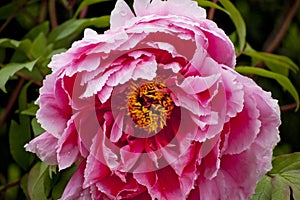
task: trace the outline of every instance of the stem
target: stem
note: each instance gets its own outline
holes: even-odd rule
[[[47,12],[46,14],[47,8],[47,0],[42,0],[41,4],[41,8],[39,16],[39,18],[38,22],[41,23],[45,21],[46,17]]]
[[[299,7],[300,0],[295,0],[288,13],[287,16],[285,16],[283,21],[279,28],[273,31],[273,33],[277,33],[275,36],[267,46],[265,49],[266,52],[270,53],[274,51],[279,45],[281,41],[285,35],[289,27],[291,22],[297,11],[298,5]]]
[[[35,80],[29,76],[28,76],[25,74],[21,72],[16,72],[16,75],[26,80],[31,81],[36,85],[41,87],[42,86],[42,82],[41,82],[37,80]]]
[[[210,8],[208,15],[208,19],[212,20],[214,16],[215,10],[215,8],[211,7],[213,8]],[[216,3],[219,1],[217,0],[211,0],[215,3]]]
[[[29,0],[27,0],[22,3],[24,4],[19,5],[9,18],[7,18],[7,19],[4,23],[0,28],[0,33],[2,32],[11,21],[20,11],[28,1]]]
[[[55,0],[49,0],[49,12],[51,24],[52,29],[56,27],[57,27],[58,23],[57,22],[56,9],[55,4]]]
[[[7,190],[20,184],[21,180],[21,178],[16,181],[6,185],[2,188],[0,189],[0,193],[1,193]]]
[[[297,105],[297,103],[293,103],[293,104],[284,105],[280,107],[280,110],[283,112],[296,109]]]
[[[1,116],[0,121],[0,128],[6,120],[8,116],[9,115],[12,108],[18,98],[20,92],[24,83],[25,83],[25,79],[21,78],[20,78],[16,88],[15,89],[5,109]]]

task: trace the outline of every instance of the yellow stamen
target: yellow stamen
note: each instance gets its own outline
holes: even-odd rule
[[[128,94],[128,104],[127,102],[128,110],[128,114],[132,119],[136,123],[137,127],[140,127],[147,131],[148,133],[155,132],[155,133],[166,126],[166,121],[170,118],[173,107],[174,109],[174,104],[170,96],[169,92],[165,91],[166,87],[164,84],[160,83],[152,82],[147,83],[140,86],[132,86],[136,89]]]

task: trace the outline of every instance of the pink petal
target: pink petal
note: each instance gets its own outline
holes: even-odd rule
[[[40,91],[41,93],[37,103],[39,104],[40,108],[37,113],[37,117],[38,121],[45,130],[50,133],[57,137],[61,136],[66,126],[66,124],[72,113],[72,111],[69,105],[68,97],[65,90],[62,88],[62,84],[61,79],[57,80],[55,78],[57,74],[53,72],[53,74],[47,76],[43,86]]]
[[[78,135],[75,127],[74,122],[69,122],[69,124],[64,133],[60,139],[58,143],[57,155],[58,161],[59,170],[61,170],[71,166],[79,157],[78,139]]]
[[[110,135],[110,140],[113,142],[117,142],[121,137],[123,133],[123,123],[125,112],[123,111],[121,111],[117,116],[112,127],[112,129]]]
[[[73,175],[65,188],[61,198],[59,199],[61,200],[80,199],[84,200],[85,199],[90,199],[90,194],[88,189],[83,189],[82,186],[84,179],[84,170],[86,163],[84,160],[79,166],[75,173]]]
[[[238,113],[236,117],[232,118],[230,121],[230,132],[228,140],[228,145],[227,149],[224,153],[231,154],[240,153],[245,150],[249,148],[250,146],[254,141],[256,137],[259,132],[261,124],[260,120],[258,119],[259,115],[259,111],[257,110],[255,101],[253,99],[250,95],[246,93],[245,96],[244,108],[243,108],[242,112]],[[245,91],[249,93],[251,92],[249,91]]]
[[[181,84],[179,84],[177,83],[178,86],[188,94],[196,94],[204,91],[208,89],[214,84],[215,84],[220,77],[220,74],[216,74],[206,77],[194,76],[190,76],[184,79]]]
[[[134,3],[134,10],[138,17],[139,16],[143,16],[155,14],[156,15],[163,16],[172,15],[183,16],[194,19],[194,20],[198,20],[202,19],[206,17],[206,13],[204,9],[200,7],[199,8],[197,3],[189,0],[167,0],[169,1],[153,0],[150,4],[150,0],[135,0]],[[181,9],[184,8],[186,9]]]
[[[51,165],[55,165],[57,164],[56,151],[57,147],[58,139],[51,134],[47,132],[44,133],[35,138],[27,144],[25,146],[26,151],[29,151],[36,154],[41,160]]]
[[[146,186],[152,198],[153,199],[157,198],[158,199],[166,200],[171,199],[183,199],[184,197],[183,191],[181,189],[180,183],[178,179],[178,176],[170,166],[166,167],[158,170],[154,172],[144,173],[138,174],[134,174],[134,178],[141,184]]]
[[[236,60],[234,48],[233,44],[226,34],[225,34],[223,30],[217,27],[217,26],[213,21],[207,20],[203,20],[200,25],[201,29],[204,33],[208,40],[208,46],[207,51],[210,56],[220,64],[224,64],[230,67],[234,68],[235,66]]]
[[[118,0],[116,4],[114,9],[111,14],[110,23],[111,26],[109,27],[112,29],[117,29],[120,27],[124,26],[126,22],[130,20],[130,19],[134,17],[134,16],[131,10],[124,0]]]

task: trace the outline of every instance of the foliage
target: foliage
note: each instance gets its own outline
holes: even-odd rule
[[[1,156],[0,177],[0,199],[58,199],[62,193],[64,187],[76,168],[76,166],[58,173],[55,166],[48,166],[40,161],[32,154],[24,151],[24,144],[44,131],[34,117],[38,108],[34,103],[38,96],[38,91],[45,76],[51,72],[47,66],[52,55],[62,52],[69,48],[72,42],[82,37],[83,30],[87,27],[91,27],[100,33],[109,28],[109,15],[116,1],[103,0],[61,1],[14,0],[16,1],[0,1],[0,95],[0,138]],[[265,175],[257,185],[256,192],[252,199],[300,199],[300,153],[296,153],[300,148],[297,141],[300,141],[300,126],[299,99],[300,83],[298,66],[300,62],[299,52],[300,32],[300,16],[299,8],[295,10],[299,4],[299,0],[283,2],[279,0],[262,0],[237,1],[221,0],[217,1],[197,0],[198,4],[208,9],[208,18],[213,18],[216,22],[230,37],[235,45],[236,53],[238,57],[236,70],[240,73],[248,75],[252,78],[266,90],[272,91],[273,97],[279,100],[281,106],[282,116],[281,136],[282,140],[273,153],[278,156],[273,159],[273,169]]]

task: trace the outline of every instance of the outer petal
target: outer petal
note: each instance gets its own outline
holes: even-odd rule
[[[66,127],[67,122],[71,115],[72,115],[72,111],[69,105],[69,101],[66,92],[62,87],[61,79],[57,79],[58,73],[54,73],[47,76],[43,86],[40,91],[41,94],[37,102],[41,106],[37,113],[37,118],[43,128],[48,132],[52,134],[56,137],[60,137]]]
[[[134,17],[133,13],[132,12],[127,4],[124,0],[118,0],[113,11],[112,11],[110,20],[111,28],[112,29],[118,29],[118,28],[123,26],[128,21]]]
[[[45,132],[31,141],[27,144],[25,145],[26,151],[29,151],[36,154],[41,160],[51,165],[55,165],[57,164],[56,151],[57,147],[58,139],[56,138],[51,134],[47,132]]]
[[[78,139],[78,135],[75,127],[74,122],[70,122],[70,124],[65,130],[65,132],[58,142],[58,146],[57,153],[59,170],[61,170],[71,166],[79,157]]]
[[[75,172],[65,188],[61,198],[59,199],[62,200],[70,200],[74,199],[83,200],[90,200],[91,198],[91,196],[88,189],[83,189],[82,186],[84,179],[84,170],[86,163],[87,162],[83,161]]]
[[[134,3],[134,10],[137,16],[156,15],[164,16],[171,15],[183,16],[191,18],[195,20],[198,20],[206,18],[206,11],[202,8],[197,5],[197,2],[192,1],[188,0],[167,0],[169,1],[153,0],[151,3],[150,0],[135,0]]]

